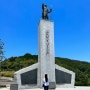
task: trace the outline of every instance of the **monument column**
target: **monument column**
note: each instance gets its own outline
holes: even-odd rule
[[[39,44],[39,49],[38,60],[39,64],[38,73],[38,81],[37,79],[38,83],[38,86],[41,87],[42,87],[43,80],[46,73],[48,75],[48,79],[50,83],[51,86],[53,87],[51,84],[53,83],[55,87],[55,82],[56,84],[55,79],[55,65],[54,50],[54,22],[53,21],[41,19],[39,23],[39,28],[38,26],[39,30],[39,36],[38,34],[39,38],[39,41],[38,39],[39,42],[38,41]]]

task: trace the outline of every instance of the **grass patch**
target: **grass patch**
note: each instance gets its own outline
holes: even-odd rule
[[[2,71],[0,74],[2,75],[0,76],[8,77],[12,77],[13,79],[14,75],[14,71]]]
[[[88,84],[90,87],[90,77],[88,80]]]
[[[0,85],[0,88],[2,88],[6,87],[6,85]]]

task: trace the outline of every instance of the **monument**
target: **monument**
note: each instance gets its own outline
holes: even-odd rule
[[[38,48],[39,48],[38,51],[38,63],[34,64],[30,66],[20,70],[16,72],[15,72],[14,76],[14,80],[16,85],[18,84],[18,88],[22,89],[23,88],[33,88],[37,87],[42,88],[42,87],[44,76],[46,73],[48,76],[49,84],[49,88],[51,89],[55,89],[57,87],[74,87],[75,79],[75,73],[62,67],[55,64],[54,47],[54,22],[48,18],[48,13],[51,13],[52,11],[52,9],[48,10],[47,7],[47,5],[43,4],[42,5],[42,18],[39,22],[38,29],[38,45],[39,43]]]
[[[53,83],[54,86],[52,87],[54,88],[56,87],[55,72],[55,65],[54,50],[54,22],[47,19],[49,19],[48,17],[48,13],[51,13],[52,9],[49,10],[51,11],[48,10],[46,5],[44,4],[42,4],[42,12],[43,10],[42,14],[42,18],[39,23],[39,28],[38,26],[39,30],[38,33],[39,33],[38,37],[39,35],[39,47],[38,60],[39,64],[38,73],[39,78],[38,76],[38,85],[39,87],[42,86],[42,81],[46,73],[48,76],[50,84],[51,83]],[[50,85],[49,87],[52,86],[51,84]]]

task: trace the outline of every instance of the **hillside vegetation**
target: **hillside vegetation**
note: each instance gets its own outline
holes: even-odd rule
[[[89,62],[85,62],[76,60],[72,60],[67,58],[63,58],[57,57],[55,59],[55,63],[67,69],[74,71],[76,74],[75,81],[75,85],[82,86],[90,86],[90,63]],[[32,55],[28,53],[23,56],[16,57],[12,57],[7,59],[2,62],[2,67],[1,65],[2,68],[3,73],[5,71],[16,71],[23,68],[31,65],[37,62],[38,62],[38,56],[36,55]]]

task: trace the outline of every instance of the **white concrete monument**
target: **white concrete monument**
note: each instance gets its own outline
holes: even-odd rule
[[[62,67],[55,64],[54,47],[54,22],[50,20],[48,20],[48,12],[49,14],[52,10],[51,8],[49,12],[48,9],[47,9],[45,4],[42,4],[42,8],[43,10],[42,14],[42,18],[39,23],[38,28],[39,32],[38,30],[38,42],[39,46],[38,59],[38,63],[34,64],[30,66],[20,70],[16,72],[15,73],[15,79],[14,77],[16,85],[18,84],[18,88],[32,88],[37,87],[42,88],[43,80],[46,73],[48,75],[49,85],[50,83],[49,88],[53,89],[57,87],[74,87],[75,79],[75,73]]]
[[[39,65],[38,72],[38,82],[39,86],[42,86],[42,81],[46,73],[47,75],[48,73],[49,82],[51,82],[56,83],[55,76],[55,65],[54,50],[54,22],[53,21],[45,20],[41,19],[43,20],[40,20],[39,25],[39,48],[38,61]]]

